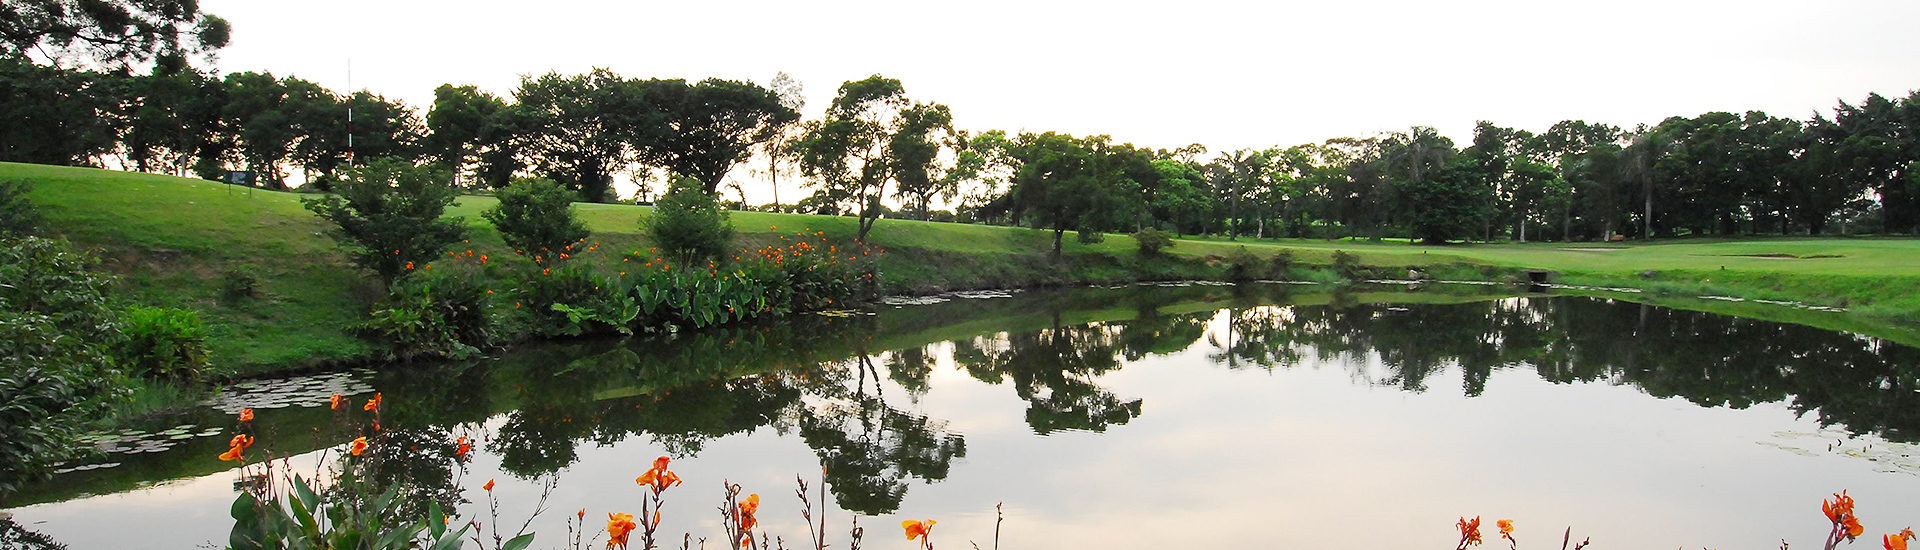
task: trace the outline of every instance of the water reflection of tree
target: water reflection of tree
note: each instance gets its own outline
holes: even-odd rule
[[[1019,397],[1029,403],[1025,419],[1036,433],[1043,435],[1059,430],[1104,431],[1109,424],[1124,424],[1141,413],[1142,399],[1123,400],[1093,382],[1094,378],[1120,367],[1117,330],[1104,325],[1060,326],[1056,317],[1056,327],[1039,331],[955,341],[955,362],[977,379],[992,384],[1009,382]]]
[[[929,482],[945,479],[953,461],[966,455],[965,441],[960,435],[947,432],[943,424],[887,405],[879,393],[879,376],[866,355],[848,361],[860,374],[855,390],[816,407],[804,407],[797,413],[800,435],[823,462],[825,480],[842,508],[866,514],[886,514],[897,510],[906,493],[908,478],[919,478]],[[866,375],[873,374],[874,392],[866,390]]]
[[[1892,439],[1915,440],[1920,426],[1920,382],[1920,350],[1874,339],[1803,326],[1593,299],[1561,298],[1553,299],[1515,299],[1452,305],[1360,305],[1229,310],[1230,337],[1213,336],[1214,360],[1224,364],[1286,365],[1309,353],[1324,360],[1339,358],[1367,382],[1418,392],[1427,390],[1427,380],[1453,365],[1461,369],[1465,395],[1480,396],[1491,373],[1502,368],[1532,368],[1545,380],[1560,383],[1595,381],[1632,385],[1656,397],[1681,397],[1699,405],[1743,408],[1758,403],[1787,401],[1799,414],[1816,413],[1822,425],[1843,424],[1858,432],[1879,432]],[[1366,372],[1375,357],[1385,373]]]

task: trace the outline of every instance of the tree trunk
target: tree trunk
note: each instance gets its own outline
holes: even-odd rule
[[[1061,227],[1057,226],[1054,229],[1054,233],[1052,255],[1056,258],[1060,257],[1062,253],[1062,240],[1065,229]]]

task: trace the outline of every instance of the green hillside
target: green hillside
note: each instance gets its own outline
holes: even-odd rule
[[[1178,241],[1172,260],[1145,260],[1133,252],[1133,241],[1120,234],[1087,246],[1068,236],[1064,260],[1051,259],[1051,232],[994,226],[883,220],[874,229],[873,242],[887,250],[881,265],[889,291],[907,293],[956,289],[1129,281],[1144,278],[1220,277],[1218,262],[1196,260],[1229,254],[1242,245],[1263,256],[1289,248],[1303,264],[1326,264],[1335,249],[1356,253],[1363,264],[1400,270],[1413,265],[1448,276],[1489,277],[1516,267],[1554,270],[1563,281],[1640,287],[1675,295],[1720,294],[1847,306],[1874,322],[1913,322],[1920,309],[1920,241],[1909,239],[1789,239],[1666,241],[1651,243],[1545,243],[1439,246],[1319,240],[1187,239]],[[344,331],[382,291],[370,275],[352,268],[325,235],[326,225],[302,207],[299,194],[232,187],[202,180],[95,169],[0,163],[0,179],[31,179],[36,185],[31,197],[45,214],[48,231],[101,251],[105,268],[121,275],[126,295],[139,302],[200,310],[208,319],[215,363],[241,374],[366,357],[373,349]],[[853,218],[735,211],[731,216],[746,248],[806,230],[849,239],[856,228]],[[644,250],[648,245],[635,224],[645,206],[579,203],[578,211],[608,251]],[[451,211],[471,224],[475,251],[504,257],[512,255],[478,214],[495,203],[489,196],[462,197]],[[221,288],[236,273],[258,280],[259,298],[223,301]]]

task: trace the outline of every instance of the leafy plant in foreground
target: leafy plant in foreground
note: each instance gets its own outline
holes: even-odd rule
[[[0,239],[0,497],[44,473],[48,466],[74,454],[80,428],[126,394],[127,383],[108,353],[120,334],[119,322],[104,293],[109,279],[90,270],[92,255],[71,251],[64,242],[31,237],[19,239]]]

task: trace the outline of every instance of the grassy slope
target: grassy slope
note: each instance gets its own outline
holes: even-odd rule
[[[37,182],[32,198],[44,210],[51,230],[86,246],[99,248],[137,301],[203,310],[211,323],[215,360],[243,374],[310,363],[356,359],[371,350],[340,328],[359,320],[366,303],[379,292],[368,276],[350,267],[324,234],[326,226],[300,206],[298,194],[227,187],[217,183],[157,175],[0,162],[0,179],[27,178]],[[1513,244],[1434,247],[1345,241],[1182,239],[1171,251],[1185,258],[1224,255],[1243,245],[1263,255],[1291,248],[1302,263],[1327,264],[1334,249],[1357,253],[1364,264],[1389,267],[1466,265],[1529,268],[1555,269],[1568,281],[1643,287],[1671,293],[1729,294],[1850,306],[1882,320],[1911,321],[1920,309],[1920,241],[1885,239],[1800,239],[1667,241],[1651,244]],[[1201,262],[1139,259],[1125,236],[1110,235],[1105,243],[1082,245],[1070,234],[1066,240],[1067,266],[1049,259],[1050,231],[958,224],[880,220],[872,240],[890,251],[882,259],[889,288],[910,291],[1121,281],[1141,277],[1217,277],[1220,271]],[[803,229],[849,238],[856,228],[853,218],[748,212],[731,214],[745,245],[764,243]],[[644,207],[581,203],[577,209],[605,247],[615,251],[647,248],[635,224]],[[507,256],[502,240],[478,214],[495,203],[491,197],[463,197],[450,214],[465,217],[473,228],[472,246],[479,252]],[[243,270],[259,279],[263,298],[228,302],[219,299],[222,272]],[[1756,254],[1835,255],[1839,258],[1781,259],[1746,256]],[[1660,272],[1650,280],[1635,275],[1647,269]]]

